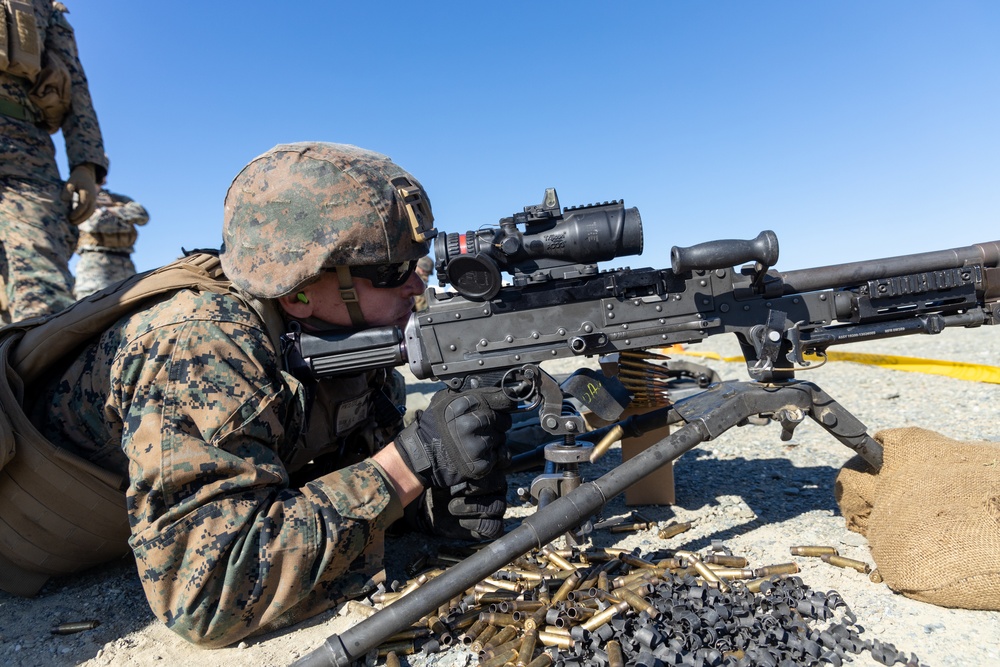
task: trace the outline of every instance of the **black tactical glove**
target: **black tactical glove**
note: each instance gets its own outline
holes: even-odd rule
[[[505,433],[511,426],[511,416],[504,411],[515,406],[498,388],[486,388],[457,393],[446,389],[434,394],[426,411],[418,412],[414,421],[396,436],[395,443],[405,463],[425,487],[448,488],[469,480],[481,479],[488,474],[499,461],[505,463],[509,457],[505,445]]]
[[[503,518],[506,508],[507,481],[503,470],[495,469],[483,479],[466,482],[447,489],[428,489],[415,501],[404,509],[404,522],[407,527],[444,538],[464,540],[487,540],[499,538],[504,532]]]

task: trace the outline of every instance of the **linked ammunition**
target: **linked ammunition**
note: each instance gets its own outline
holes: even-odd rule
[[[853,569],[863,574],[869,574],[872,568],[865,562],[836,555],[826,554],[819,556],[823,561],[837,567]]]
[[[792,546],[790,550],[791,555],[817,557],[827,554],[832,555],[838,555],[837,549],[831,546]]]

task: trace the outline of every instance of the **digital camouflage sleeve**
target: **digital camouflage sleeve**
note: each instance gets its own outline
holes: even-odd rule
[[[216,647],[230,644],[268,625],[288,623],[318,613],[344,598],[359,595],[372,573],[364,552],[403,511],[379,467],[369,459],[319,477],[299,488],[290,488],[286,463],[336,448],[336,435],[321,443],[307,441],[318,432],[315,423],[306,424],[306,399],[302,386],[281,371],[273,348],[257,314],[233,296],[182,291],[121,321],[81,355],[38,405],[34,419],[51,440],[74,448],[106,468],[128,471],[127,503],[138,570],[151,608],[169,627],[194,643]],[[317,405],[312,413],[345,411]]]

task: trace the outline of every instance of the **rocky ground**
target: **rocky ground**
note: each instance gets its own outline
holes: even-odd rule
[[[597,530],[595,544],[642,548],[644,554],[665,547],[704,550],[719,541],[757,566],[797,560],[803,582],[816,591],[838,591],[857,615],[863,638],[892,643],[905,654],[916,653],[921,664],[950,667],[1000,664],[1000,612],[947,609],[908,599],[854,571],[836,568],[815,559],[789,557],[789,547],[796,544],[834,545],[845,556],[872,562],[865,538],[846,529],[832,493],[836,472],[852,453],[808,420],[798,428],[790,441],[780,441],[778,425],[738,427],[682,456],[675,466],[676,504],[627,508],[620,497],[608,503],[601,517],[606,520],[624,517],[635,508],[655,522],[695,521],[694,528],[664,544],[652,530],[620,535]],[[328,635],[356,624],[365,612],[356,605],[332,611],[303,624],[219,650],[199,650],[175,636],[153,617],[145,602],[133,563],[123,561],[73,577],[50,581],[35,599],[21,599],[0,593],[0,658],[7,665],[85,665],[89,666],[178,665],[259,667],[288,664],[319,646]],[[1000,386],[835,361],[806,375],[867,424],[870,434],[880,429],[914,425],[932,429],[957,439],[1000,441],[996,418]],[[997,365],[1000,358],[1000,336],[991,328],[853,345],[846,349]],[[399,567],[427,546],[427,541],[401,537],[389,543],[390,578],[406,578]],[[452,650],[432,656],[411,656],[408,664],[449,666],[475,664],[469,652]],[[508,527],[512,529],[529,510],[518,506],[512,490],[530,484],[534,473],[522,473],[512,478]],[[97,628],[65,637],[49,633],[60,622],[99,620]],[[743,364],[708,360],[724,379],[747,379]],[[734,341],[713,339],[689,350],[739,354]],[[617,447],[587,475],[605,472],[621,459]],[[414,404],[435,387],[431,382],[410,384]],[[868,653],[854,657],[854,665],[878,665]],[[564,365],[546,369],[556,374],[570,369]]]

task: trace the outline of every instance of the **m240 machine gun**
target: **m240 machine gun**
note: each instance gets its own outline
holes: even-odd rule
[[[777,273],[778,243],[775,233],[766,230],[751,240],[719,240],[671,250],[671,268],[599,270],[596,263],[642,252],[640,213],[619,201],[561,210],[555,190],[548,189],[542,203],[500,221],[499,227],[442,236],[434,242],[438,275],[455,290],[432,295],[428,309],[412,315],[405,329],[389,327],[352,334],[316,335],[293,331],[286,339],[290,366],[317,379],[405,362],[417,378],[437,378],[456,391],[483,386],[501,386],[512,400],[538,408],[541,428],[563,440],[546,448],[546,458],[566,466],[568,483],[541,485],[538,510],[516,529],[422,586],[420,595],[404,597],[301,659],[296,665],[349,665],[391,635],[532,548],[540,548],[589,519],[614,495],[691,448],[759,415],[779,421],[785,439],[807,416],[879,469],[882,451],[861,422],[817,386],[794,378],[832,345],[913,334],[937,334],[951,327],[973,327],[1000,323],[1000,240],[932,252]],[[595,434],[606,441],[640,434],[668,423],[684,423],[665,439],[596,480],[581,482],[575,464],[590,458],[592,444],[577,439],[586,431],[582,415],[564,410],[564,389],[538,365],[549,359],[601,355],[688,343],[728,332],[738,337],[752,382],[720,382],[671,406],[616,423]],[[574,391],[578,399],[606,419],[616,419],[623,408],[613,381],[593,372]],[[504,285],[501,270],[511,277]]]

